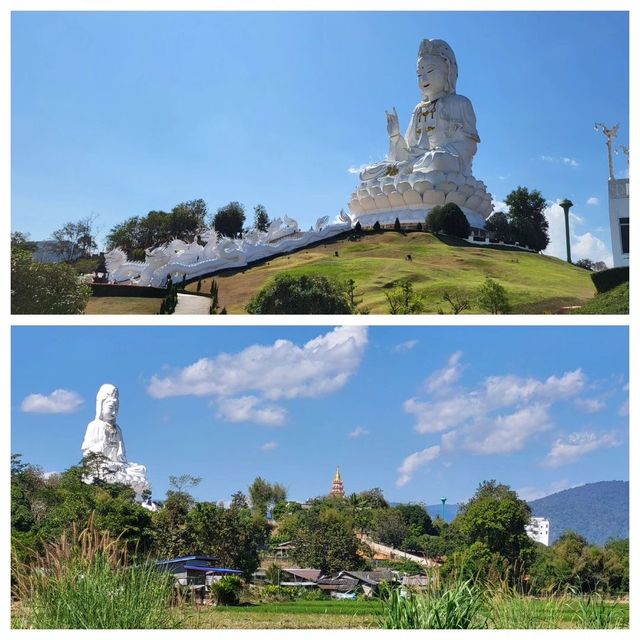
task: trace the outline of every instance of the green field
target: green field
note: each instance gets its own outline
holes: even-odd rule
[[[85,309],[84,313],[89,315],[98,314],[158,314],[163,299],[142,297],[128,297],[107,296],[103,297],[93,296],[89,300]]]
[[[598,294],[584,306],[571,313],[584,314],[629,314],[629,283],[624,283],[607,292]]]
[[[206,629],[222,628],[229,629],[368,629],[379,628],[382,606],[379,601],[359,601],[298,601],[281,603],[248,605],[235,607],[191,606],[175,610],[174,618],[179,628]],[[484,611],[489,618],[488,627],[501,628],[557,628],[564,629],[585,627],[576,618],[576,601],[563,598],[553,599],[521,598],[507,610],[504,606],[496,605],[496,611]],[[614,608],[616,627],[629,627],[629,603],[609,603],[608,608]]]
[[[242,313],[250,298],[279,273],[316,274],[334,277],[342,281],[353,278],[363,305],[373,313],[388,313],[385,293],[399,281],[407,279],[413,283],[414,290],[424,297],[426,313],[450,312],[449,305],[441,300],[444,292],[459,292],[472,299],[486,276],[494,277],[506,288],[513,313],[556,313],[563,307],[581,306],[594,297],[595,291],[588,272],[558,259],[522,251],[472,246],[454,239],[443,240],[428,233],[416,232],[406,233],[387,232],[363,235],[359,241],[343,239],[296,252],[235,273],[215,276],[219,286],[219,304],[230,313]],[[209,291],[211,278],[202,280],[202,291]],[[475,305],[466,313],[483,313]],[[186,289],[195,291],[197,283],[191,283]]]

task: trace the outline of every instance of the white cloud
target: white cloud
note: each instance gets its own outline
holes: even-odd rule
[[[56,389],[50,395],[36,394],[31,394],[24,398],[21,404],[21,411],[29,413],[44,413],[48,414],[67,413],[72,413],[79,409],[85,400],[76,392],[63,389]]]
[[[355,174],[359,175],[368,165],[364,164],[358,167],[350,167],[346,170],[351,174]]]
[[[597,398],[576,398],[575,403],[576,407],[586,413],[595,413],[602,410],[606,407],[606,403],[602,400]]]
[[[272,451],[278,447],[278,443],[274,441],[270,441],[263,444],[260,448],[261,450],[266,452],[271,451]]]
[[[147,388],[148,393],[155,398],[163,398],[175,396],[231,396],[239,393],[256,392],[271,400],[321,396],[341,389],[360,365],[367,343],[367,328],[360,326],[338,328],[311,340],[301,347],[288,340],[279,339],[271,346],[253,345],[236,354],[223,353],[213,358],[204,358],[166,377],[153,376]]]
[[[425,388],[428,393],[437,393],[447,389],[459,379],[463,368],[460,362],[462,355],[462,351],[456,351],[450,356],[446,367],[433,373],[425,382]]]
[[[522,450],[530,437],[538,433],[549,430],[552,426],[548,415],[548,411],[546,405],[532,405],[507,415],[500,415],[482,424],[477,424],[467,429],[463,447],[469,452],[481,455],[507,454]]]
[[[415,348],[418,345],[419,341],[414,339],[397,344],[392,349],[393,354],[403,354],[408,352]]]
[[[601,203],[600,202],[599,198],[595,196],[592,196],[587,199],[586,204],[589,205],[593,206],[597,206]]]
[[[507,213],[509,209],[508,205],[503,201],[493,199],[492,202],[494,212],[500,211],[504,213]]]
[[[559,438],[555,440],[550,451],[542,463],[544,467],[555,468],[573,463],[585,455],[602,448],[609,448],[619,446],[621,443],[614,432],[607,432],[599,434],[592,432],[584,431],[586,432],[576,432],[571,434],[565,438]]]
[[[630,415],[629,414],[629,401],[625,400],[620,406],[618,409],[618,415],[622,417]]]
[[[350,438],[357,438],[368,435],[370,432],[366,429],[360,426],[358,426],[352,431],[348,434]]]
[[[413,453],[406,457],[398,469],[399,476],[396,482],[397,486],[401,487],[407,484],[411,479],[414,473],[422,466],[438,457],[440,453],[440,446],[435,445],[418,452]]]
[[[223,398],[219,399],[217,404],[218,410],[217,414],[220,418],[232,423],[245,422],[250,422],[270,426],[281,426],[285,421],[287,414],[286,410],[275,405],[259,406],[261,400],[254,396],[244,396],[237,398]]]
[[[540,155],[539,159],[545,162],[552,163],[556,163],[556,164],[560,163],[574,168],[579,166],[579,162],[573,158],[567,157],[557,157],[544,155]]]
[[[476,420],[486,418],[491,412],[510,407],[515,407],[538,401],[555,401],[568,398],[580,392],[586,382],[581,369],[565,373],[561,377],[551,376],[544,380],[540,380],[509,375],[487,377],[482,384],[472,391],[465,391],[454,394],[441,400],[425,402],[410,398],[403,405],[406,412],[415,415],[416,421],[415,430],[420,433],[435,433],[445,431],[462,426],[472,418]]]
[[[570,237],[572,260],[576,261],[583,258],[587,258],[595,262],[602,261],[609,266],[613,266],[613,258],[610,250],[604,241],[589,231],[580,234],[575,229],[585,222],[582,218],[570,212]],[[566,238],[564,212],[557,202],[543,210],[549,224],[549,233],[550,241],[543,253],[566,260]]]
[[[516,490],[519,498],[528,502],[530,502],[547,496],[579,485],[573,484],[566,479],[563,479],[552,483],[546,488],[521,487]]]

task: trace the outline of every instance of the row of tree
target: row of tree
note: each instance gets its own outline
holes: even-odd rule
[[[305,506],[288,501],[285,487],[257,477],[248,489],[248,496],[240,491],[234,493],[229,505],[195,500],[189,491],[201,481],[189,475],[170,477],[170,488],[160,510],[152,513],[134,502],[132,489],[100,480],[89,486],[81,479],[101,466],[100,456],[90,456],[59,475],[45,477],[37,467],[22,462],[20,456],[11,456],[11,521],[13,554],[28,562],[42,549],[45,542],[54,542],[74,523],[83,528],[93,513],[95,526],[129,543],[132,553],[164,558],[203,553],[217,557],[222,565],[241,569],[247,577],[259,567],[261,555],[279,542],[292,541],[292,564],[320,569],[326,573],[371,567],[366,548],[361,545],[358,534],[365,533],[378,542],[415,554],[422,554],[442,562],[441,573],[512,581],[537,594],[571,587],[583,591],[627,592],[629,587],[629,540],[610,541],[603,548],[590,545],[580,536],[569,531],[549,548],[532,541],[524,530],[531,516],[530,507],[507,486],[493,481],[483,482],[451,523],[431,518],[423,504],[389,505],[380,489],[364,491],[347,497],[323,496],[309,501]],[[407,570],[419,571],[418,565]]]

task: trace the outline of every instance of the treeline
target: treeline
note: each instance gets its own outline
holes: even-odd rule
[[[129,545],[133,554],[166,558],[202,553],[216,556],[223,566],[240,569],[247,578],[258,568],[262,554],[268,555],[277,543],[292,542],[291,562],[297,566],[321,569],[325,574],[373,567],[368,548],[361,543],[358,535],[364,533],[378,542],[440,562],[440,575],[509,582],[533,594],[546,594],[571,589],[581,592],[627,593],[629,588],[629,539],[610,541],[602,547],[591,545],[574,532],[566,533],[550,548],[534,542],[524,532],[531,515],[530,507],[507,486],[493,481],[481,483],[472,499],[461,507],[454,521],[432,520],[423,504],[389,505],[380,489],[372,489],[345,497],[321,496],[303,505],[288,501],[285,487],[257,477],[245,493],[237,491],[228,505],[195,500],[189,492],[200,480],[188,475],[170,478],[170,488],[160,510],[152,512],[135,503],[131,488],[99,481],[89,486],[81,480],[99,461],[88,458],[59,475],[45,477],[38,468],[22,462],[20,456],[11,457],[11,510],[12,550],[16,558],[30,563],[48,542],[54,542],[75,523],[82,529],[93,516],[95,527],[109,532]],[[423,568],[406,562],[402,570],[415,574]]]
[[[235,200],[218,209],[215,214],[209,215],[207,204],[202,198],[179,203],[169,212],[152,210],[144,216],[133,216],[114,226],[107,235],[106,242],[107,251],[118,247],[124,250],[131,259],[143,260],[145,256],[145,249],[156,247],[176,239],[191,242],[198,239],[199,235],[212,228],[223,236],[236,237],[243,233],[246,217],[244,206]],[[267,230],[270,220],[264,205],[259,204],[254,207],[254,227],[262,231]]]

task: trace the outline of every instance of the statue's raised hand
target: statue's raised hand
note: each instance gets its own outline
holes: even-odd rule
[[[387,120],[387,130],[390,137],[392,137],[400,135],[399,122],[398,116],[395,107],[393,107],[393,112],[389,112],[385,111],[386,116]]]

